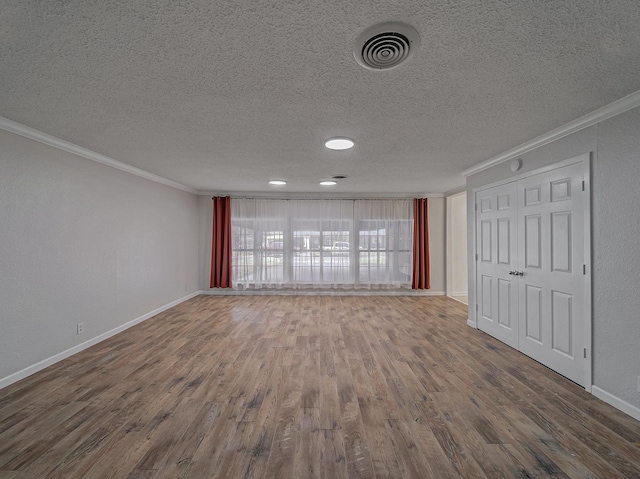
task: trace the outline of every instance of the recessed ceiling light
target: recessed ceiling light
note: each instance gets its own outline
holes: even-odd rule
[[[333,186],[337,185],[337,183],[336,181],[328,180],[323,180],[322,182],[321,180],[319,184],[322,186]]]
[[[286,181],[282,180],[271,180],[270,179],[269,184],[277,186],[282,186],[287,184]]]
[[[353,140],[343,137],[337,137],[326,140],[325,145],[328,148],[334,150],[344,150],[352,148],[355,144]]]

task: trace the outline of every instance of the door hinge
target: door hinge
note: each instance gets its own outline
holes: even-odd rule
[[[475,211],[479,210],[478,209],[478,204],[477,203],[473,206],[475,207]]]
[[[475,261],[478,261],[478,254],[475,254]]]
[[[582,191],[585,191],[585,182],[583,179],[582,184]]]
[[[583,275],[586,275],[586,264],[583,264]]]
[[[476,302],[475,307],[476,312],[477,312],[479,308],[478,309],[478,305]]]
[[[586,360],[587,356],[587,350],[585,347],[583,350],[583,356]]]

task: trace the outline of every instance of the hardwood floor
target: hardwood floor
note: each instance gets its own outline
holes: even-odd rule
[[[569,381],[488,336],[466,326],[466,306],[446,297],[199,296],[5,389],[0,390],[0,478],[247,478],[541,478],[640,478],[640,423],[602,402]]]

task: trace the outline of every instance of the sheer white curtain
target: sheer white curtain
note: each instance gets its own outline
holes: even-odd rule
[[[285,277],[284,260],[284,248],[285,236],[288,223],[288,210],[290,204],[285,200],[251,199],[232,199],[231,206],[232,228],[232,281],[234,288],[264,288],[279,287],[289,280]]]
[[[356,287],[378,287],[411,288],[413,229],[413,199],[391,199],[389,200],[357,200],[354,205],[359,237],[358,263],[358,273]]]
[[[238,289],[283,288],[388,288],[411,287],[413,204],[411,200],[316,200],[300,199],[282,200],[260,199],[232,199],[233,270],[232,277],[234,287]]]

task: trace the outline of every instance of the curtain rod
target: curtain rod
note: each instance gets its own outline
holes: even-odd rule
[[[198,196],[215,196],[224,197],[229,196],[233,198],[245,199],[308,199],[312,200],[325,199],[343,199],[347,200],[366,199],[404,199],[427,198],[444,198],[445,194],[429,192],[393,193],[335,193],[319,192],[315,194],[300,192],[295,193],[275,192],[229,191],[204,191]]]
[[[414,199],[414,197],[384,197],[350,198],[289,198],[267,197],[236,196],[230,195],[223,195],[228,196],[232,199],[244,199],[267,200],[290,201],[324,201],[328,200],[335,201],[348,201],[371,200],[406,200],[410,201]]]

